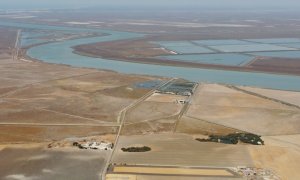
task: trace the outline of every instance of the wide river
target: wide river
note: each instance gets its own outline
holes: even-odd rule
[[[33,24],[9,22],[0,22],[0,26],[13,27],[24,29],[34,29],[79,32],[96,32],[109,34],[110,35],[90,38],[84,38],[46,44],[30,48],[27,52],[29,57],[50,63],[62,64],[73,65],[71,66],[105,69],[117,71],[122,73],[133,74],[141,74],[162,76],[184,78],[192,81],[201,82],[222,83],[227,84],[242,85],[285,90],[300,91],[300,76],[282,75],[262,73],[217,70],[193,68],[164,66],[117,61],[99,58],[95,58],[74,54],[72,47],[77,45],[118,40],[142,37],[144,34],[106,30],[85,28],[81,28],[58,26],[53,26]]]

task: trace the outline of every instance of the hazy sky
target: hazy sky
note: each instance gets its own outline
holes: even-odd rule
[[[270,9],[276,8],[279,9],[296,8],[300,8],[300,0],[0,0],[0,9],[13,8],[13,9],[32,8],[70,8],[93,7],[121,7],[144,8],[154,7],[167,8],[179,8],[181,7],[185,8],[189,7],[196,8],[214,8],[218,9],[235,8],[256,8],[263,9],[261,8]]]

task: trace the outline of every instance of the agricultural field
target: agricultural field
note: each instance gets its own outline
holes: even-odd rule
[[[241,86],[238,88],[240,88],[247,91],[258,94],[262,96],[263,96],[281,101],[287,103],[298,106],[300,106],[300,92],[288,92],[279,90],[265,89],[250,87]]]
[[[136,165],[149,164],[154,166],[156,165],[189,166],[203,166],[226,167],[232,167],[241,165],[248,166],[252,166],[253,164],[246,146],[240,145],[235,146],[213,143],[206,143],[204,144],[195,140],[193,136],[182,134],[173,134],[164,133],[160,134],[127,136],[120,136],[119,142],[112,160],[112,163],[120,164],[125,163],[128,165]],[[143,153],[129,153],[120,151],[122,147],[129,147],[132,146],[146,146],[151,147],[152,151]]]
[[[300,129],[299,125],[300,115],[300,111],[298,107],[290,106],[268,99],[249,94],[224,86],[213,84],[208,84],[203,86],[195,92],[197,93],[188,111],[185,115],[191,118],[202,120],[212,123],[222,125],[231,128],[262,135],[269,135],[292,134],[299,133]],[[285,124],[285,129],[282,128],[282,124]]]
[[[249,147],[250,154],[256,167],[267,167],[272,170],[276,172],[283,179],[299,179],[300,177],[299,173],[300,155],[299,150],[300,150],[299,146],[300,138],[299,133],[294,135],[269,136],[264,137],[264,138],[268,144],[260,147],[254,146]]]

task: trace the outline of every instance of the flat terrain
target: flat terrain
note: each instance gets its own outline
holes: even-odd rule
[[[212,69],[218,69],[240,71],[245,71],[264,72],[286,74],[300,75],[299,67],[299,59],[295,58],[281,58],[263,57],[253,56],[253,60],[248,63],[243,64],[243,63],[234,65],[227,62],[233,60],[229,58],[223,62],[219,61],[217,57],[212,57],[208,59],[204,57],[193,57],[194,61],[188,61],[175,55],[173,59],[171,57],[168,59],[161,56],[174,55],[175,52],[151,42],[157,40],[156,38],[145,37],[137,40],[124,40],[111,42],[88,44],[73,47],[75,53],[86,56],[106,58],[112,60],[134,62],[136,63],[153,64],[186,67],[192,67]],[[174,47],[188,51],[190,51],[192,47],[186,46]],[[202,51],[200,54],[188,53],[186,54],[193,56],[201,55]],[[233,51],[241,45],[235,45],[231,49]],[[170,42],[181,40],[175,37]],[[279,48],[285,48],[286,47],[275,46]],[[204,48],[201,46],[197,46],[197,48]],[[224,53],[221,57],[227,56]],[[240,56],[238,61],[242,61]],[[260,44],[252,45],[255,47]],[[247,46],[242,52],[248,48]],[[209,47],[215,47],[214,45]],[[209,54],[213,56],[215,54]],[[271,44],[266,44],[271,46]],[[215,63],[211,61],[216,61]]]
[[[183,115],[177,124],[175,131],[178,133],[183,133],[195,135],[199,134],[208,135],[226,135],[231,133],[242,132],[244,131],[237,129],[219,124],[214,123],[207,121],[191,117],[189,117],[185,115]]]
[[[1,109],[0,114],[0,122],[1,134],[10,135],[1,137],[1,142],[17,141],[15,142],[34,141],[39,141],[65,138],[69,136],[85,136],[109,133],[114,133],[117,128],[117,118],[120,111],[134,101],[149,91],[148,89],[135,88],[133,84],[153,79],[149,77],[142,77],[123,75],[112,72],[77,68],[73,68],[66,66],[47,64],[36,62],[31,62],[15,61],[7,59],[0,61],[1,76],[0,81],[1,85],[0,90],[0,105]],[[13,129],[15,131],[14,135],[10,134]]]
[[[17,33],[17,30],[15,29],[6,28],[0,27],[0,54],[5,55],[11,55],[12,49],[15,45]],[[1,56],[0,58],[1,60]]]
[[[75,51],[82,52],[93,55],[110,56],[108,55],[114,54],[115,57],[147,57],[171,54],[171,53],[166,50],[165,50],[158,45],[146,41],[140,40],[125,40],[121,41],[107,42],[101,43],[97,43],[93,44],[93,46],[82,45],[74,47]]]
[[[206,121],[212,123],[219,124],[227,127],[262,135],[277,135],[296,134],[300,132],[299,122],[300,120],[300,109],[293,106],[290,106],[268,99],[245,93],[234,89],[219,85],[213,84],[206,85],[203,85],[197,92],[188,111],[185,115],[192,118]],[[284,123],[284,129],[282,127]]]
[[[143,121],[161,119],[166,118],[177,115],[180,112],[181,106],[180,104],[171,103],[151,102],[147,101],[149,102],[144,102],[142,103],[136,108],[128,113],[126,117],[126,123],[131,123]]]
[[[108,174],[106,178],[108,180],[120,180],[124,179],[131,180],[137,180],[135,179],[142,180],[170,180],[168,179],[177,180],[198,180],[199,178],[200,177],[190,176],[175,176],[157,175],[153,176],[145,175],[141,175],[123,174]],[[238,180],[243,178],[229,177],[201,177],[201,180]]]
[[[156,93],[152,94],[152,95],[136,106],[127,111],[126,114],[124,125],[122,132],[123,135],[131,135],[144,134],[152,132],[172,132],[175,127],[176,121],[180,112],[184,106],[183,104],[179,103],[180,100],[184,100],[188,97],[177,95],[164,94]]]
[[[235,146],[213,143],[202,143],[195,140],[192,136],[181,134],[169,134],[164,134],[141,135],[131,136],[121,136],[111,163],[115,163],[119,164],[124,163],[128,165],[143,165],[147,164],[151,165],[182,166],[203,166],[224,167],[244,165],[247,166],[252,166],[253,164],[246,146],[240,145]],[[144,146],[144,145],[152,148],[151,152],[136,153],[121,152],[121,147]]]
[[[20,146],[16,147],[5,148],[0,151],[0,156],[1,160],[0,167],[0,179],[6,180],[23,179],[40,179],[51,180],[55,179],[59,180],[70,179],[76,180],[89,179],[99,179],[102,171],[105,163],[108,152],[102,151],[86,151],[75,149],[61,149],[49,150],[39,146],[35,147],[35,146],[24,148]]]
[[[143,167],[139,166],[135,167],[127,166],[125,167],[114,167],[114,168],[113,172],[120,173],[124,173],[143,174],[153,174],[172,175],[188,175],[207,176],[233,176],[233,174],[229,172],[224,169],[206,169],[186,168],[158,167]]]
[[[184,167],[227,167],[246,166],[270,169],[284,179],[299,179],[299,166],[300,162],[299,143],[300,124],[299,93],[243,87],[230,87],[214,84],[201,84],[190,99],[190,104],[180,104],[177,100],[187,100],[186,97],[162,94],[154,94],[140,102],[139,99],[152,90],[134,86],[135,84],[163,78],[143,76],[125,75],[114,72],[83,68],[75,68],[63,65],[48,64],[35,61],[11,60],[11,47],[15,42],[16,30],[0,29],[0,43],[5,52],[0,55],[0,179],[99,179],[108,161],[120,165],[177,166]],[[290,19],[290,17],[300,17],[299,14],[283,14],[280,19],[272,13],[253,13],[243,16],[238,13],[219,13],[195,12],[178,19],[178,14],[166,13],[158,14],[151,12],[143,16],[146,20],[134,13],[108,12],[89,13],[78,15],[75,11],[56,11],[44,13],[33,13],[34,17],[24,20],[24,22],[79,26],[83,27],[106,28],[125,31],[131,30],[148,34],[145,39],[140,39],[83,45],[75,48],[80,53],[91,56],[98,56],[119,60],[177,66],[182,66],[243,71],[259,71],[281,73],[299,74],[299,64],[296,59],[278,59],[261,57],[243,67],[212,65],[155,59],[151,57],[172,54],[171,52],[152,43],[152,41],[178,40],[187,41],[213,39],[275,38],[288,38],[299,37],[300,21]],[[240,143],[235,145],[195,141],[195,138],[207,138],[207,135],[222,135],[236,132],[252,132],[263,136],[265,146],[254,146]],[[116,143],[114,151],[104,151],[82,150],[70,146],[74,141],[83,140],[89,141],[93,137],[98,141],[105,140]],[[167,180],[166,176],[158,175],[140,175],[132,176],[127,174],[109,179]],[[141,153],[122,152],[121,147],[150,146],[152,151]],[[168,178],[174,180],[195,180],[199,177],[170,176]],[[20,13],[12,13],[11,17],[33,15],[28,12]],[[232,177],[219,178],[204,177],[200,179],[237,179]],[[147,169],[151,174],[158,169]],[[47,148],[50,144],[54,148]],[[167,173],[164,168],[161,172]]]
[[[73,68],[68,66],[49,64],[33,61],[14,60],[6,54],[0,54],[0,69],[1,73],[0,82],[0,155],[1,162],[0,167],[0,179],[89,179],[100,179],[102,170],[105,166],[109,153],[108,151],[80,150],[64,143],[68,138],[69,144],[79,139],[84,140],[94,137],[99,141],[106,140],[106,135],[111,135],[108,141],[113,142],[119,127],[117,120],[121,110],[147,93],[151,89],[136,88],[134,84],[156,79],[151,77],[123,75],[114,72],[80,68]],[[47,149],[48,143],[58,145],[57,148]]]
[[[267,167],[272,170],[276,172],[282,179],[291,179],[295,180],[300,178],[299,170],[300,160],[300,147],[299,149],[300,135],[290,135],[288,136],[276,136],[264,137],[264,138],[268,144],[260,147],[254,146],[249,147],[253,161],[256,167]]]
[[[247,67],[249,67],[255,70],[258,70],[270,72],[276,72],[287,73],[300,74],[300,61],[298,58],[292,59],[294,58],[278,58],[264,57],[260,57],[258,58],[250,64],[247,65]]]
[[[291,92],[276,90],[268,89],[264,89],[249,87],[238,87],[240,88],[247,91],[259,94],[266,97],[275,99],[298,106],[300,106],[300,92]]]

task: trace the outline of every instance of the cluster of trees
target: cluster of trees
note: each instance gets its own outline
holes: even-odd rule
[[[229,134],[224,136],[216,135],[210,135],[208,139],[203,139],[197,138],[196,140],[200,141],[201,142],[217,142],[227,144],[236,144],[239,142],[241,142],[256,145],[264,145],[264,141],[261,138],[261,136],[249,133],[232,133],[234,134]]]
[[[124,152],[144,152],[151,151],[151,148],[146,146],[142,146],[144,147],[134,147],[122,148],[120,149]]]

